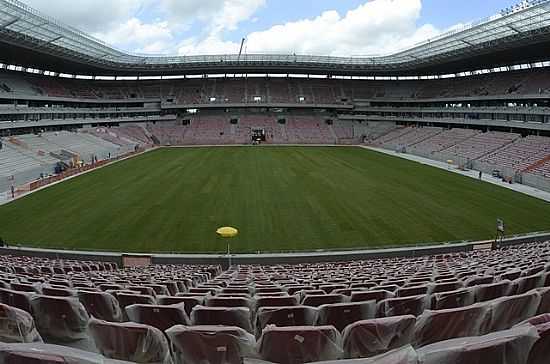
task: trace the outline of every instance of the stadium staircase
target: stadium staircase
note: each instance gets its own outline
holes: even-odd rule
[[[412,147],[423,142],[435,137],[439,135],[445,131],[445,129],[442,129],[441,131],[435,134],[427,136],[428,137],[419,140],[407,146],[408,147]]]
[[[524,173],[528,173],[533,171],[544,165],[548,162],[550,162],[550,155],[549,155],[544,158],[534,163],[528,167],[521,171]]]
[[[328,125],[328,127],[330,134],[333,139],[335,144],[339,143],[338,142],[338,138],[339,139],[337,135],[336,134],[336,133],[333,128],[333,125]]]
[[[517,142],[518,139],[520,139],[520,137],[517,138],[509,142],[494,149],[489,151],[486,153],[482,155],[475,159],[479,160],[493,153],[498,152],[507,148],[511,145]]]

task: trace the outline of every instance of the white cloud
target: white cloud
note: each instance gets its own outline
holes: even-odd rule
[[[267,0],[33,0],[24,0],[31,6],[64,22],[91,33],[119,48],[135,52],[190,55],[195,54],[222,54],[238,52],[240,43],[225,39],[227,32],[237,30],[243,21],[257,22],[256,13],[261,7],[266,6]],[[365,0],[364,4],[343,14],[333,10],[326,11],[315,17],[289,22],[247,34],[247,53],[287,53],[346,56],[384,54],[394,52],[439,34],[439,30],[428,24],[418,26],[422,5],[421,0]],[[188,30],[196,31],[192,37],[184,38]]]
[[[394,52],[439,34],[438,30],[430,25],[416,26],[420,15],[422,5],[420,0],[372,0],[350,11],[342,16],[336,11],[327,11],[312,19],[304,19],[275,26],[264,31],[253,32],[247,36],[247,53],[286,53],[351,56],[352,55],[369,55]],[[179,54],[217,54],[226,49],[238,50],[238,44],[224,41],[220,38],[215,39],[211,36],[203,40],[191,39],[186,41],[179,50]]]
[[[23,0],[26,4],[45,14],[49,15],[67,24],[82,30],[93,33],[109,29],[126,20],[134,14],[150,0]]]
[[[126,49],[131,49],[145,53],[156,53],[165,51],[173,42],[173,34],[166,21],[159,21],[151,23],[144,23],[140,20],[136,18],[132,18],[105,33],[101,32],[94,35],[110,44],[115,44]]]

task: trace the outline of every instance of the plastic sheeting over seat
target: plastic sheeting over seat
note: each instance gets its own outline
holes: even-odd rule
[[[417,350],[419,360],[419,364],[526,364],[531,349],[539,337],[536,328],[530,325],[524,325],[509,330],[497,332],[483,336],[453,339],[432,344],[424,347]]]
[[[417,355],[414,349],[410,346],[403,346],[403,347],[370,358],[352,359],[332,361],[327,361],[312,363],[313,364],[417,364]]]
[[[332,325],[342,332],[346,326],[352,323],[363,320],[374,318],[376,314],[376,301],[368,301],[366,302],[358,302],[321,305],[319,308],[319,314],[317,322],[317,325]]]
[[[15,291],[13,290],[0,288],[0,302],[8,305],[14,307],[21,309],[32,314],[31,299],[34,294],[25,292]]]
[[[452,291],[448,291],[440,293],[432,294],[432,309],[436,310],[457,308],[462,307],[473,304],[475,300],[474,294],[472,290],[468,288],[465,288]]]
[[[538,332],[539,338],[531,350],[529,356],[528,364],[546,364],[549,362],[550,354],[550,314],[543,314],[529,319],[518,325],[534,325]]]
[[[427,309],[417,320],[415,329],[414,342],[415,347],[421,347],[432,343],[460,337],[477,336],[487,333],[487,326],[489,325],[490,311],[488,307],[482,304],[468,306],[459,308],[432,311]]]
[[[490,309],[490,322],[487,329],[487,332],[493,332],[507,329],[518,323],[536,315],[541,298],[540,294],[534,290],[529,293],[518,295],[499,298],[485,303]]]
[[[409,315],[419,316],[426,309],[430,309],[430,299],[429,295],[420,295],[416,296],[412,296],[391,298],[379,302],[378,307],[378,317],[384,317],[404,315]]]
[[[138,363],[149,363],[172,364],[168,342],[166,338],[162,332],[152,326],[134,323],[111,323],[104,321],[95,319],[91,319],[89,323],[89,331],[95,342],[97,349],[105,356],[112,359],[125,360]]]
[[[31,315],[27,312],[4,304],[0,304],[0,342],[9,343],[25,343],[42,342],[42,338],[36,329],[34,321]]]
[[[223,307],[215,307],[195,306],[192,311],[191,316],[191,321],[194,326],[215,325],[236,326],[245,330],[250,333],[253,333],[251,321],[251,312],[248,308],[238,307],[225,308]]]
[[[55,297],[38,295],[33,297],[31,302],[34,318],[39,331],[45,340],[47,338],[57,341],[65,341],[69,342],[87,338],[86,330],[89,316],[86,310],[76,297]]]
[[[86,351],[79,350],[63,346],[39,343],[13,344],[8,344],[0,343],[0,364],[92,364],[131,364],[131,362],[108,359],[100,355]]]
[[[256,324],[257,336],[261,335],[261,331],[268,325],[274,325],[279,327],[292,326],[314,326],[318,316],[318,308],[307,306],[290,306],[288,307],[263,307],[258,310],[256,317]]]
[[[281,364],[299,364],[316,361],[340,359],[343,355],[341,347],[341,337],[339,332],[332,326],[302,327],[298,326],[292,327],[283,327],[267,326],[263,331],[262,335],[258,343],[258,349],[262,359]]]
[[[99,319],[114,322],[119,322],[122,318],[122,312],[118,302],[114,296],[105,292],[100,292],[78,291],[77,295],[79,300],[83,304],[90,316]]]
[[[413,338],[414,330],[416,319],[413,315],[406,315],[404,316],[397,316],[373,319],[356,322],[346,327],[343,333],[343,346],[346,358],[351,358],[370,357],[411,343]]]
[[[175,359],[178,364],[195,364],[199,363],[210,364],[241,364],[244,357],[256,357],[255,340],[253,336],[241,328],[228,326],[188,326],[178,325],[167,330],[166,333],[172,343]]]
[[[152,326],[162,331],[164,331],[175,325],[189,325],[190,321],[185,311],[185,304],[183,303],[173,305],[149,305],[139,304],[127,306],[125,309],[128,317],[131,321]]]

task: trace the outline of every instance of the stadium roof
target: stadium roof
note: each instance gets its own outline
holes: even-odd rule
[[[0,62],[32,68],[79,75],[143,75],[169,75],[223,73],[290,73],[367,76],[394,76],[452,74],[460,72],[492,68],[515,64],[531,63],[550,60],[546,51],[550,45],[550,0],[540,0],[524,1],[517,6],[494,16],[468,25],[463,28],[447,33],[406,50],[389,55],[372,57],[344,57],[262,54],[194,56],[148,56],[132,54],[119,50],[85,33],[44,15],[16,0],[0,0]]]

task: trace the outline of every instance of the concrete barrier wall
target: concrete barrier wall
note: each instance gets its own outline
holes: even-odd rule
[[[426,246],[406,247],[390,249],[357,250],[351,251],[319,252],[276,253],[270,254],[236,254],[231,256],[215,254],[211,255],[205,254],[151,254],[152,264],[189,264],[196,265],[201,264],[220,265],[226,270],[230,265],[266,265],[348,261],[400,257],[412,257],[473,251],[475,246],[486,245],[492,241],[483,241],[481,242],[449,243]],[[54,250],[30,248],[9,247],[0,249],[0,255],[33,256],[54,259],[66,259],[115,262],[122,267],[122,253],[112,253]],[[524,243],[550,241],[550,233],[538,233],[527,235],[511,237],[504,240],[502,246],[511,246]]]

